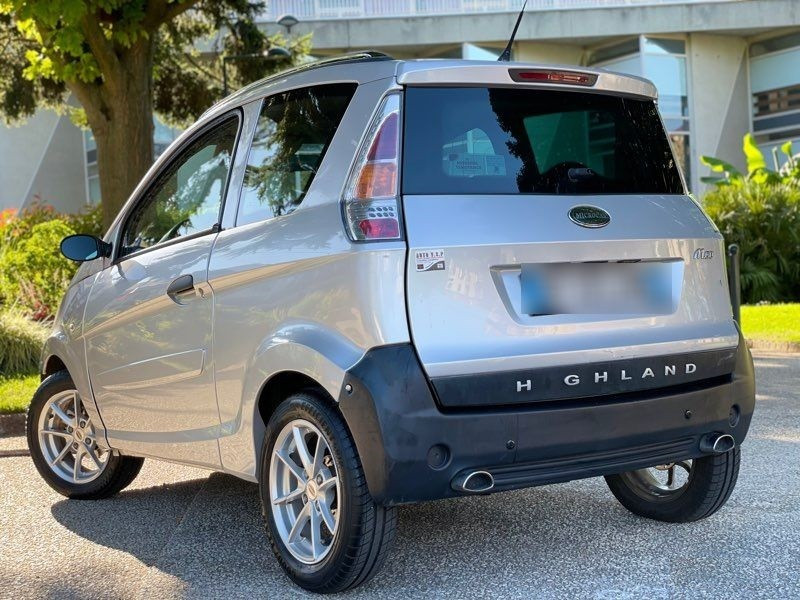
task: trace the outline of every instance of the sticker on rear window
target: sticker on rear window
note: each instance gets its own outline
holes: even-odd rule
[[[443,156],[443,170],[449,176],[465,177],[476,176],[506,176],[505,161],[503,157],[498,155],[463,153],[450,153]]]
[[[415,263],[417,272],[445,270],[445,261],[444,252],[441,248],[436,250],[421,250],[415,251]]]

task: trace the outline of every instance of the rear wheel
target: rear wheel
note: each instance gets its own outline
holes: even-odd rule
[[[114,495],[132,483],[142,467],[143,459],[123,456],[98,443],[96,425],[89,414],[68,373],[63,371],[47,377],[37,390],[28,411],[26,429],[28,445],[35,466],[48,485],[62,495],[75,499],[100,499]]]
[[[708,517],[723,506],[734,489],[738,476],[741,450],[737,447],[730,451],[697,459],[628,472],[606,477],[607,484],[620,503],[633,513],[643,517],[670,522],[690,522]]]
[[[341,416],[315,392],[304,392],[293,395],[281,404],[272,416],[267,427],[261,458],[260,490],[263,510],[273,551],[283,569],[295,583],[310,591],[326,593],[340,592],[364,583],[376,573],[384,561],[396,529],[396,509],[377,505],[369,494],[358,453]]]

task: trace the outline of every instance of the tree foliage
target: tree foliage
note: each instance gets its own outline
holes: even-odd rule
[[[222,56],[263,54],[274,45],[287,45],[293,57],[276,62],[260,58],[229,61],[227,65],[231,90],[303,60],[311,47],[309,36],[286,41],[281,35],[267,37],[254,22],[264,3],[245,0],[0,0],[0,110],[7,121],[16,121],[31,115],[38,106],[45,105],[66,109],[66,92],[71,92],[82,108],[71,111],[75,120],[90,127],[97,141],[101,191],[107,209],[107,225],[153,159],[152,120],[154,109],[168,124],[187,125],[222,96]]]

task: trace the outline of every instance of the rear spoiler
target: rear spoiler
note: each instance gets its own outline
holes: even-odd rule
[[[446,65],[438,66],[429,62],[400,62],[397,74],[397,82],[401,85],[428,86],[519,86],[552,89],[563,89],[588,90],[657,100],[657,88],[649,80],[629,75],[616,73],[600,69],[585,69],[578,67],[516,63],[470,63],[454,66],[451,61]]]

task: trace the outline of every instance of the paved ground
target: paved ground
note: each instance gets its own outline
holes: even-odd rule
[[[635,518],[618,505],[599,479],[477,498],[439,502],[401,509],[399,537],[383,573],[351,598],[485,597],[654,598],[786,598],[800,596],[800,358],[762,356],[756,360],[760,403],[744,451],[739,483],[727,506],[707,521],[689,525],[667,525]],[[99,502],[64,501],[41,482],[28,458],[0,458],[0,598],[82,597],[115,598],[219,597],[278,598],[303,596],[281,573],[268,548],[263,533],[256,487],[227,476],[149,461],[133,487],[115,499]],[[3,440],[2,447],[19,446],[19,440]]]

